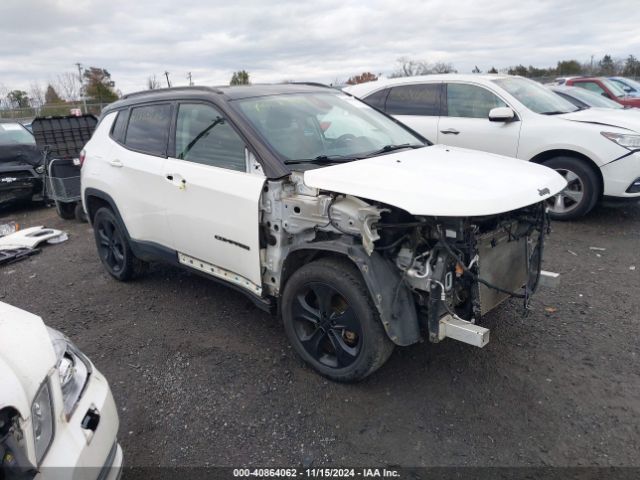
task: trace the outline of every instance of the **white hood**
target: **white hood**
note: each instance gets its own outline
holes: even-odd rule
[[[19,410],[24,417],[28,415],[31,402],[48,373],[55,365],[56,359],[52,344],[46,328],[40,317],[14,307],[0,301],[0,408],[10,405]]]
[[[476,216],[496,214],[516,209],[539,202],[557,193],[566,186],[565,179],[553,170],[543,166],[512,158],[470,150],[439,145],[429,147],[402,151],[362,160],[306,171],[304,175],[304,183],[311,187],[355,196],[382,202],[402,209],[414,215],[441,216]]]
[[[587,109],[561,115],[557,117],[573,121],[597,124],[605,126],[610,126],[622,128],[630,130],[634,132],[640,133],[640,109],[636,108],[622,109],[592,108]]]

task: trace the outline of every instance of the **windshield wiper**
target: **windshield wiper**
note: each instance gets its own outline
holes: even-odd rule
[[[540,114],[547,115],[554,115],[570,113],[571,112],[563,111],[551,111],[547,112],[543,112]]]
[[[362,158],[367,158],[397,150],[408,148],[414,149],[423,147],[425,145],[418,145],[406,143],[404,144],[395,144],[386,145],[378,150],[377,150],[366,155]]]
[[[307,159],[292,159],[284,160],[283,163],[288,165],[293,164],[301,164],[305,163],[316,164],[339,163],[344,163],[352,161],[357,159],[356,157],[352,157],[340,155],[320,155],[313,158]]]

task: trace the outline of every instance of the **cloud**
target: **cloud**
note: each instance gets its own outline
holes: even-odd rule
[[[12,87],[26,88],[33,81],[45,82],[62,72],[73,71],[75,62],[109,69],[119,89],[126,92],[145,88],[147,77],[155,73],[159,79],[168,70],[174,85],[187,84],[186,74],[191,71],[197,84],[226,84],[234,70],[247,69],[254,82],[275,82],[288,79],[330,82],[366,71],[389,74],[399,56],[453,63],[460,72],[470,71],[476,64],[483,70],[517,64],[549,66],[562,59],[574,58],[583,61],[609,53],[615,56],[640,55],[640,10],[632,1],[524,1],[502,0],[470,1],[433,0],[428,2],[413,0],[326,0],[315,2],[283,0],[276,2],[237,0],[233,2],[184,0],[180,2],[159,0],[111,1],[87,0],[3,0],[0,9],[3,26],[0,36],[0,83]]]

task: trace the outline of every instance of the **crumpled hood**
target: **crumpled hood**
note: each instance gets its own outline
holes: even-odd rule
[[[580,122],[590,123],[627,129],[640,134],[640,109],[633,108],[629,109],[616,109],[594,108],[587,109],[560,115],[557,118]]]
[[[401,151],[372,158],[306,171],[304,175],[304,183],[311,187],[356,196],[381,202],[401,208],[414,215],[441,216],[476,216],[496,214],[527,206],[544,200],[557,193],[566,186],[566,180],[553,170],[537,164],[498,155],[442,145],[435,145],[430,147]]]
[[[34,167],[41,165],[43,162],[43,156],[39,149],[35,145],[15,144],[10,145],[0,144],[0,169],[4,166],[16,166],[27,165]]]
[[[56,359],[52,344],[46,328],[40,317],[4,303],[0,301],[0,407],[11,405],[20,410],[23,416],[28,415],[31,402],[51,368],[55,365]]]

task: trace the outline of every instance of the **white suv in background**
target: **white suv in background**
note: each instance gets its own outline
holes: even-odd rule
[[[640,118],[623,110],[580,109],[536,82],[524,78],[504,75],[454,75],[433,75],[380,80],[348,87],[344,90],[398,119],[435,143],[485,151],[543,164],[555,169],[564,176],[568,183],[567,188],[549,202],[552,216],[558,219],[573,219],[587,214],[603,196],[621,199],[640,200]]]

